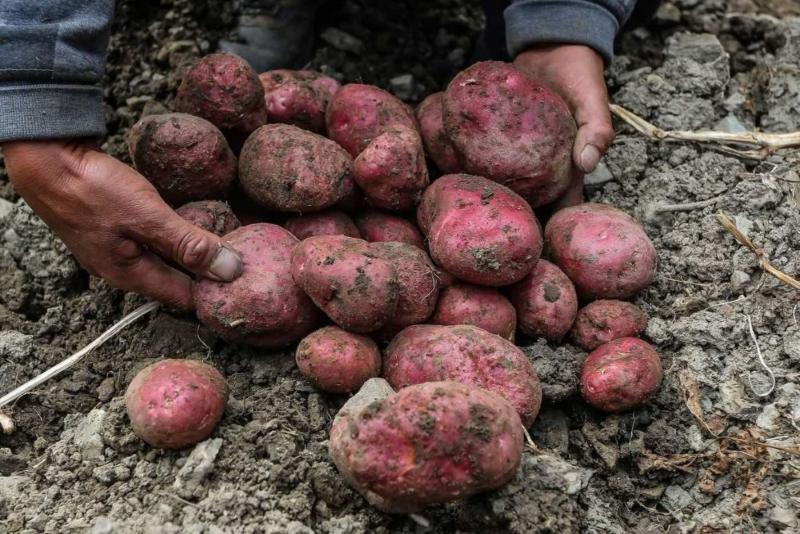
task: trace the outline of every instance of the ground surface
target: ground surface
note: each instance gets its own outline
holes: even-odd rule
[[[799,153],[788,151],[757,165],[690,145],[650,143],[619,124],[619,135],[588,191],[592,200],[612,203],[642,218],[660,256],[657,280],[638,300],[651,317],[646,336],[661,349],[665,371],[664,385],[651,404],[633,413],[607,417],[588,410],[575,395],[575,373],[584,354],[535,342],[527,349],[543,380],[548,403],[531,431],[540,451],[527,452],[516,480],[500,491],[423,513],[427,528],[408,518],[378,514],[343,483],[326,455],[327,428],[342,399],[317,394],[294,368],[292,354],[269,354],[219,343],[191,319],[162,313],[126,331],[73,370],[16,403],[13,413],[19,431],[0,438],[0,532],[331,532],[705,532],[797,532],[800,477],[794,419],[800,417],[800,328],[794,315],[798,292],[762,274],[752,253],[735,243],[713,216],[721,208],[787,273],[800,274]],[[800,22],[798,5],[790,0],[678,0],[666,3],[648,27],[623,36],[608,78],[613,100],[667,128],[760,128],[775,131],[800,129]],[[62,359],[143,301],[85,276],[46,228],[17,198],[0,170],[0,389],[0,394]],[[323,42],[313,66],[339,76],[389,87],[412,100],[442,85],[464,62],[481,19],[475,6],[453,0],[385,2],[379,10],[363,0],[346,0],[330,9],[324,22],[362,40],[362,55],[338,49],[337,41]],[[144,110],[170,103],[183,64],[210,50],[234,18],[228,1],[151,0],[121,3],[109,57],[108,92],[109,151],[124,158],[123,134]],[[229,377],[233,398],[216,438],[192,451],[164,453],[147,448],[130,433],[120,396],[135,371],[156,358],[175,355],[208,359]],[[652,206],[717,198],[713,205],[692,211],[658,212]],[[775,389],[768,394],[770,379],[760,366],[746,320],[749,315],[765,361],[775,374]]]

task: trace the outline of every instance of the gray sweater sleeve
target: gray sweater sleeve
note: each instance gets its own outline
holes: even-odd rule
[[[104,70],[105,54],[115,0],[0,0],[0,142],[12,140],[99,136],[105,134],[105,126],[100,83]]]
[[[564,43],[583,44],[593,48],[604,57],[607,62],[613,57],[613,45],[615,36],[631,14],[636,4],[636,0],[513,0],[511,4],[504,12],[507,44],[511,57],[536,44],[547,43]]]

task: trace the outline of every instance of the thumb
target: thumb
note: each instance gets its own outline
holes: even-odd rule
[[[613,140],[615,135],[612,124],[605,91],[604,90],[574,104],[574,113],[578,128],[573,149],[573,160],[576,166],[585,173],[589,173],[593,171]]]

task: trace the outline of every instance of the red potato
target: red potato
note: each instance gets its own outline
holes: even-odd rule
[[[265,99],[269,121],[290,124],[321,134],[325,133],[325,112],[332,96],[339,90],[339,84],[335,79],[315,71],[278,69],[262,73],[259,77],[265,93]]]
[[[590,351],[612,340],[624,337],[634,337],[644,331],[647,325],[647,319],[643,311],[637,306],[628,302],[616,300],[598,300],[588,304],[578,311],[576,320],[572,330],[572,337],[579,346]]]
[[[601,299],[625,299],[631,297],[651,283],[655,274],[657,258],[655,248],[640,225],[632,218],[620,210],[604,204],[588,203],[560,210],[554,214],[545,227],[545,239],[552,261],[561,268],[572,281],[581,297],[588,300]]]
[[[500,487],[513,477],[520,462],[524,443],[520,419],[510,404],[498,395],[473,386],[451,382],[430,382],[409,387],[393,395],[377,400],[358,410],[343,410],[333,422],[329,443],[331,458],[346,481],[358,491],[375,507],[387,513],[409,513],[419,511],[429,505],[444,503]]]
[[[260,128],[248,138],[241,152],[239,164],[239,176],[242,187],[247,195],[265,208],[285,212],[310,212],[319,211],[333,206],[351,194],[354,187],[352,176],[352,160],[346,152],[334,142],[319,135],[285,124],[269,124]]]
[[[170,113],[145,116],[131,128],[128,138],[129,151],[134,167],[150,181],[166,201],[172,204],[181,204],[189,201],[221,198],[225,196],[236,175],[237,161],[222,133],[211,123],[201,118],[181,113]]]
[[[417,123],[412,109],[393,95],[375,86],[360,84],[346,84],[332,98],[326,112],[326,121],[328,136],[342,146],[355,159],[376,137],[390,129],[402,127],[417,131]]]
[[[483,329],[513,342],[517,325],[516,311],[509,300],[498,291],[494,289],[466,284],[455,284],[442,290],[439,299],[435,312],[431,320],[434,324],[443,325],[472,325]]]
[[[342,212],[337,210],[329,210],[323,212],[313,213],[291,218],[286,221],[284,227],[288,230],[301,241],[309,237],[324,235],[343,235],[355,238],[361,238],[361,234],[355,224],[349,216]]]
[[[230,207],[226,202],[209,200],[210,201],[199,201],[187,203],[176,209],[176,213],[186,220],[197,226],[217,235],[222,236],[240,227],[240,222]]]
[[[632,409],[644,404],[658,389],[662,379],[662,369],[659,355],[651,345],[637,338],[626,337],[610,341],[591,352],[584,362],[581,371],[581,392],[584,399],[594,407],[606,412],[618,412]]]
[[[358,390],[367,380],[380,375],[381,363],[380,352],[375,342],[367,337],[350,333],[337,327],[325,327],[310,334],[299,343],[296,353],[296,362],[301,373],[306,377],[319,389],[333,393],[348,393]]]
[[[487,177],[509,187],[535,207],[553,202],[567,191],[571,181],[572,149],[576,133],[576,125],[565,102],[555,92],[528,77],[510,63],[486,61],[474,64],[457,75],[448,85],[443,98],[443,121],[446,134],[459,154],[465,172]]]
[[[542,248],[542,239],[533,212],[527,202],[504,186],[481,177],[463,174],[452,174],[438,178],[425,192],[417,212],[418,225],[427,236],[431,255],[435,262],[458,279],[480,285],[501,286],[515,283],[526,276],[539,258]]]
[[[375,207],[395,211],[404,211],[412,209],[416,206],[422,193],[429,184],[429,179],[422,142],[417,131],[408,128],[396,127],[380,133],[356,158],[353,167],[353,177],[370,204]]]
[[[227,53],[215,53],[204,57],[185,74],[177,92],[175,106],[177,111],[204,118],[222,130],[234,149],[238,149],[249,134],[267,122],[267,114],[263,88],[257,74],[246,61],[235,55]]]
[[[428,325],[415,325],[405,329],[395,337],[385,351],[384,358],[383,377],[397,390],[419,383],[443,380],[450,380],[483,388],[503,396],[514,406],[526,427],[533,423],[539,411],[541,403],[541,388],[538,377],[530,362],[522,351],[511,342],[477,327],[466,325],[450,326]]]
[[[443,122],[443,92],[439,92],[430,95],[423,100],[415,110],[424,144],[428,154],[441,172],[448,174],[462,172],[462,166],[458,158],[458,153],[445,132]]]
[[[222,417],[228,397],[228,386],[224,378],[214,367],[199,361],[184,359],[164,359],[146,367],[134,377],[126,391],[125,398],[127,411],[134,433],[153,447],[169,449],[182,449],[204,440],[210,436]]]
[[[316,236],[304,240],[297,245],[292,254],[292,275],[295,282],[336,324],[347,330],[360,333],[372,332],[380,329],[391,321],[397,309],[399,297],[398,277],[394,266],[386,260],[367,242],[343,236]]]
[[[541,337],[551,341],[559,341],[570,329],[575,321],[577,310],[577,297],[575,289],[569,278],[555,265],[541,258],[528,276],[510,288],[509,292],[511,301],[516,310],[519,329],[528,336]]]
[[[225,240],[242,255],[244,268],[240,277],[230,283],[221,283],[206,279],[199,280],[194,287],[194,300],[198,319],[207,327],[228,341],[266,348],[280,348],[288,346],[305,336],[317,326],[321,317],[319,312],[311,301],[293,281],[291,274],[291,255],[294,247],[298,242],[297,238],[283,228],[272,224],[262,223],[244,226],[226,235]]]
[[[373,210],[368,210],[360,214],[355,222],[363,238],[369,242],[389,242],[393,241],[407,243],[423,250],[427,250],[421,233],[413,223],[399,216]]]

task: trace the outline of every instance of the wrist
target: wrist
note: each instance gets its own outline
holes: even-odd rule
[[[79,176],[81,172],[83,157],[91,148],[91,143],[83,139],[53,139],[49,140],[33,140],[11,141],[3,143],[2,148],[6,166],[12,183],[18,190],[24,190],[27,182],[42,178],[52,181],[57,181],[68,176]]]

